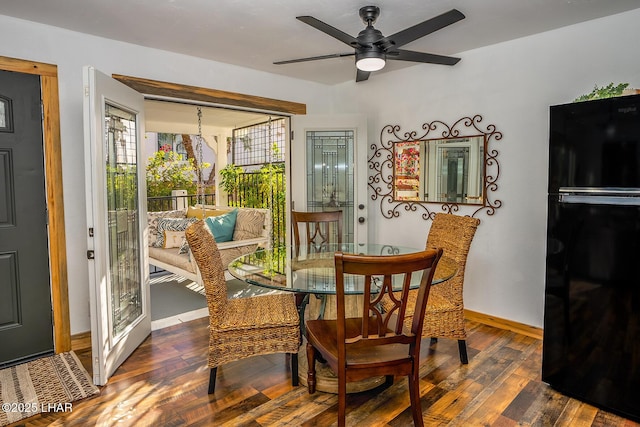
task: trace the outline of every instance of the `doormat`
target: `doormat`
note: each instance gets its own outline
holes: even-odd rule
[[[68,352],[42,358],[0,370],[0,427],[43,412],[70,412],[73,408],[72,402],[97,394],[100,390],[94,385],[90,376],[76,356],[74,352]]]

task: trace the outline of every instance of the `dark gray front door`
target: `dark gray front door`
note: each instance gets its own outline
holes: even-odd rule
[[[0,366],[54,352],[53,333],[46,207],[40,80],[39,76],[5,71],[0,72]]]

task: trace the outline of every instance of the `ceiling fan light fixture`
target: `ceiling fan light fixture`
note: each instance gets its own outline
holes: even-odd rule
[[[447,65],[454,65],[461,59],[446,56],[400,49],[403,46],[465,18],[464,14],[454,9],[414,25],[389,36],[385,36],[373,26],[380,13],[380,8],[376,6],[366,6],[359,9],[359,15],[367,26],[354,37],[330,25],[311,16],[297,16],[296,19],[315,28],[320,31],[355,49],[355,53],[339,53],[274,62],[276,65],[345,57],[355,55],[355,61],[357,70],[355,82],[361,82],[367,80],[371,72],[378,71],[384,68],[386,64],[387,54],[390,60],[398,60],[419,63],[429,63]]]
[[[356,66],[359,70],[369,72],[381,70],[386,65],[385,56],[382,52],[371,51],[369,52],[361,53],[356,55]]]

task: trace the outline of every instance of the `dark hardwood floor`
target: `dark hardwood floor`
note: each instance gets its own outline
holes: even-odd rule
[[[72,413],[38,415],[15,424],[27,426],[57,425],[62,426],[180,426],[184,425],[233,426],[330,426],[336,422],[337,400],[335,395],[318,392],[310,396],[304,386],[292,387],[287,359],[281,354],[246,359],[219,367],[216,395],[207,395],[208,373],[206,358],[208,334],[207,319],[200,319],[154,332],[117,371],[97,397],[74,403]],[[533,338],[469,321],[469,365],[460,365],[456,341],[442,340],[430,348],[428,339],[423,341],[421,380],[422,407],[426,426],[640,426],[636,423],[559,394],[540,381],[542,341]],[[371,391],[347,396],[347,424],[351,426],[412,426],[406,378],[399,379],[390,387],[383,385]],[[90,350],[77,352],[86,367],[90,370]]]

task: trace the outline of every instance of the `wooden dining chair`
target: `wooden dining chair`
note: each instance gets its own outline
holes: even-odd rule
[[[308,372],[307,379],[309,394],[315,393],[315,361],[320,356],[338,376],[338,426],[345,426],[346,404],[346,383],[376,376],[386,376],[389,384],[395,375],[408,376],[409,389],[413,419],[416,426],[423,426],[419,386],[419,357],[424,314],[435,269],[442,254],[442,249],[434,249],[408,254],[385,256],[357,255],[339,252],[335,253],[337,320],[308,320],[306,327]],[[361,317],[346,319],[345,283],[360,279],[364,286],[364,303]],[[416,308],[410,328],[404,327],[402,320],[405,316],[409,291],[412,280],[420,283]],[[393,304],[393,308],[382,311],[379,303],[385,295]],[[402,283],[402,291],[395,295],[392,289],[392,283]]]
[[[339,210],[337,211],[311,212],[291,211],[294,239],[294,243],[296,251],[296,255],[299,255],[299,251],[301,244],[306,245],[307,253],[324,251],[329,244],[342,244],[342,234],[343,212]],[[304,228],[304,242],[301,238],[301,228]]]
[[[238,299],[228,299],[223,265],[214,237],[206,228],[205,222],[201,220],[188,227],[185,233],[192,255],[196,261],[204,284],[209,314],[209,333],[208,366],[210,370],[208,393],[212,394],[215,390],[216,375],[218,366],[234,361],[258,355],[277,353],[289,353],[292,375],[292,386],[298,386],[298,363],[297,358],[300,342],[300,331],[299,318],[293,293],[270,294]]]

